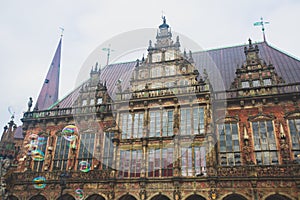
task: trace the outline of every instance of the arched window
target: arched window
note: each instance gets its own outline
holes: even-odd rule
[[[72,195],[68,194],[65,194],[63,195],[56,200],[75,200],[75,199]]]
[[[135,200],[137,199],[133,196],[128,194],[123,196],[118,200]]]
[[[269,196],[265,199],[268,200],[291,200],[291,199],[285,196],[278,194],[274,194]]]
[[[160,194],[161,195],[157,195],[151,198],[151,200],[170,200],[167,196]]]
[[[38,194],[40,195],[36,195],[30,198],[30,200],[47,200],[45,196]]]
[[[300,158],[300,119],[290,119],[288,120],[289,124],[289,127],[291,139],[292,145],[291,149],[293,153],[294,160],[299,160]]]
[[[246,198],[241,195],[237,194],[229,194],[231,195],[227,195],[227,196],[222,199],[224,200],[248,200]]]
[[[279,164],[278,163],[278,152],[276,146],[276,142],[274,132],[273,124],[272,120],[266,120],[264,121],[256,121],[251,123],[252,125],[254,144],[254,148],[256,160],[256,164],[261,165]]]
[[[105,198],[97,194],[94,194],[86,198],[86,200],[105,200]]]
[[[193,194],[195,195],[192,195],[185,199],[188,200],[207,200],[205,198],[199,195]]]

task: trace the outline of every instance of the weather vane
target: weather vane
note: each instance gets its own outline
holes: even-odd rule
[[[107,51],[107,61],[106,65],[110,64],[109,63],[109,61],[110,53],[113,51],[115,51],[109,47],[111,46],[109,43],[108,48],[102,48],[103,51]]]
[[[269,24],[269,22],[267,22],[263,21],[263,17],[262,17],[259,19],[262,21],[256,22],[252,25],[257,26],[261,26],[262,27],[263,37],[264,41],[266,41],[265,32],[264,33],[265,29],[264,25],[266,24]]]
[[[59,28],[61,31],[61,38],[63,36],[64,28],[63,27],[59,27]]]

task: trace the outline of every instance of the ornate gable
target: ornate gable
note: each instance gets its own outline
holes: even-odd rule
[[[278,85],[284,83],[284,80],[278,76],[273,65],[271,64],[267,64],[264,60],[260,58],[259,54],[259,50],[257,45],[253,46],[251,39],[249,39],[249,46],[244,48],[244,52],[246,57],[246,59],[244,63],[241,67],[236,70],[236,77],[231,85],[231,89],[235,89],[239,90],[238,96],[248,96],[268,94],[272,94],[276,93],[276,90],[273,90],[273,87]]]

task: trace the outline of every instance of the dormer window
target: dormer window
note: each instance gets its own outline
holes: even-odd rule
[[[155,67],[151,69],[152,78],[159,77],[161,76],[161,67]]]
[[[86,99],[82,101],[82,106],[86,106],[87,104],[87,100]]]
[[[97,101],[97,105],[102,104],[103,103],[103,99],[102,98],[98,98]]]
[[[264,86],[267,86],[272,85],[271,80],[272,79],[265,79],[263,80],[264,82]]]
[[[90,100],[90,105],[94,105],[95,104],[95,100],[93,99]]]
[[[242,84],[242,88],[249,88],[249,82],[247,81],[243,81]]]
[[[259,87],[260,85],[260,80],[255,80],[252,82],[253,86],[254,87]]]
[[[156,53],[152,55],[152,62],[160,62],[161,60],[161,53]]]
[[[171,76],[176,74],[175,70],[175,66],[173,65],[169,65],[171,66],[165,66],[165,75],[167,76]]]

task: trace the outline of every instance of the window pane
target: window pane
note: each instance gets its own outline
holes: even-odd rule
[[[219,124],[217,125],[219,136],[218,134],[219,140],[219,147],[220,151],[219,156],[219,160],[221,165],[239,165],[241,164],[240,157],[240,145],[239,140],[238,127],[237,123],[228,123],[224,124]]]
[[[271,121],[259,121],[257,122],[252,122],[252,126],[254,138],[254,143],[256,159],[257,164],[261,164],[265,165],[274,164],[278,163],[278,157],[277,153],[276,142],[273,127],[273,122]]]

